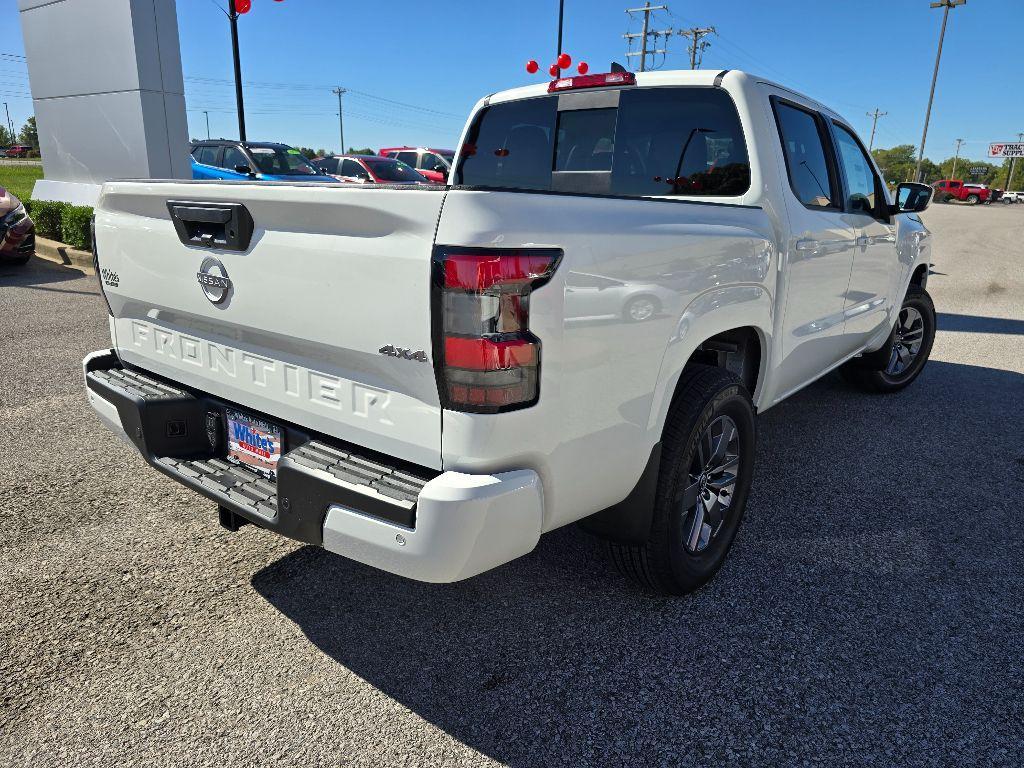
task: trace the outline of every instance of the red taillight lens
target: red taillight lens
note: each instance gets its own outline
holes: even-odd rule
[[[439,248],[435,257],[435,364],[445,407],[454,410],[489,413],[526,407],[536,402],[539,395],[540,340],[529,330],[529,293],[551,279],[562,251],[551,249],[530,249],[526,250]]]
[[[614,73],[590,74],[582,74],[578,76],[557,79],[550,82],[548,88],[548,92],[617,85],[636,85],[636,79],[635,74],[631,72],[612,72]]]

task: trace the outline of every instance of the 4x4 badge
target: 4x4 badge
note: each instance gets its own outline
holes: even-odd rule
[[[395,347],[391,345],[387,345],[379,348],[379,353],[384,355],[422,362],[428,362],[427,354],[423,351],[413,351],[410,349]]]

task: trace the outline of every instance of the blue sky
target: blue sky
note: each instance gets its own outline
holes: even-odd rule
[[[345,97],[345,136],[347,145],[373,147],[406,144],[449,147],[455,144],[469,107],[483,94],[543,79],[524,72],[525,60],[536,58],[544,72],[554,58],[557,0],[493,2],[397,0],[377,6],[329,0],[252,0],[253,10],[240,21],[244,79],[249,137],[331,149],[338,148],[337,101],[329,89],[336,84],[352,89]],[[864,114],[876,107],[889,113],[879,121],[876,147],[919,142],[942,12],[923,0],[662,0],[672,13],[657,13],[655,27],[715,26],[719,33],[704,56],[704,68],[740,68],[760,74],[814,96],[846,116],[868,138],[871,120]],[[952,11],[926,154],[936,160],[952,156],[956,137],[967,139],[961,154],[982,159],[987,142],[1010,139],[1024,129],[1024,83],[1019,64],[1024,0],[973,0]],[[212,0],[177,0],[191,136],[206,137],[203,109],[209,111],[212,136],[236,136],[228,25]],[[630,0],[566,0],[564,47],[576,60],[585,59],[593,72],[606,71],[610,60],[626,61],[623,32],[640,30],[624,11]],[[32,112],[24,63],[0,55],[0,91],[18,125]],[[0,53],[23,54],[16,0],[0,0]],[[688,67],[685,39],[673,37],[663,68]],[[71,65],[82,65],[77,53]]]

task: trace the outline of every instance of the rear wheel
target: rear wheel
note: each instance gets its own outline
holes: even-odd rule
[[[934,305],[928,293],[917,285],[910,285],[892,332],[886,344],[878,351],[864,355],[847,363],[842,370],[843,375],[851,382],[869,391],[886,393],[898,391],[909,385],[920,373],[927,361],[933,344],[936,326]]]
[[[684,372],[679,395],[670,412],[663,439],[663,447],[653,519],[648,539],[644,544],[609,543],[611,555],[619,570],[648,589],[665,594],[684,594],[697,589],[710,580],[721,566],[731,546],[742,519],[753,470],[755,443],[755,418],[751,398],[739,378],[721,368],[694,364]]]
[[[969,194],[966,199],[967,204],[972,205],[976,205],[980,201],[980,197],[976,194]]]

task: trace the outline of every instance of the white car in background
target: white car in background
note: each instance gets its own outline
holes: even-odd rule
[[[1005,204],[1021,203],[1024,202],[1024,191],[1004,191],[1000,199]]]

